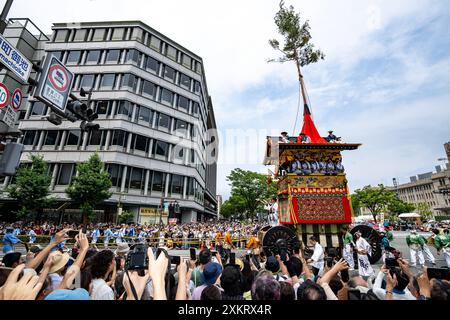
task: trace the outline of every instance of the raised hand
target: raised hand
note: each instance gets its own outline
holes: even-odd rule
[[[28,272],[24,274],[20,280],[17,279],[26,266],[23,264],[17,267],[11,272],[4,285],[1,289],[0,296],[0,300],[35,300],[39,292],[42,287],[43,283],[39,281],[39,276],[34,276]]]

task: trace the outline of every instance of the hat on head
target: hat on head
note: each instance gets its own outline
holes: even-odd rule
[[[327,132],[329,133],[333,133],[335,132],[331,130],[329,131]]]
[[[2,262],[6,267],[10,268],[12,267],[14,263],[20,263],[21,255],[21,253],[17,252],[12,252],[7,254],[3,257]]]
[[[117,255],[118,254],[126,254],[130,251],[130,247],[129,247],[128,243],[119,243],[117,248],[114,253]]]
[[[357,235],[362,236],[362,233],[359,231],[358,231],[354,234]]]
[[[41,246],[39,245],[35,245],[30,248],[30,252],[35,253],[33,254],[37,254],[43,250]]]
[[[267,260],[266,265],[265,264],[266,269],[272,272],[272,273],[276,273],[280,271],[280,265],[278,261],[274,256],[270,256]]]
[[[281,135],[288,135],[288,133],[286,132],[282,132]]]
[[[86,300],[90,300],[89,292],[84,289],[80,288],[77,289],[73,290],[64,289],[62,290],[56,290],[49,294],[45,299],[45,300],[64,301],[74,300],[79,301]]]
[[[202,276],[203,283],[207,285],[214,285],[221,274],[223,269],[221,265],[217,263],[209,262],[211,263],[206,264],[203,271]]]
[[[52,265],[48,273],[55,273],[65,267],[68,262],[70,258],[70,256],[68,253],[64,253],[64,254],[59,251],[55,251],[50,254],[50,256],[52,259]]]

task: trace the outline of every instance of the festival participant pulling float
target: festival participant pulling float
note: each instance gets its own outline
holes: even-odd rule
[[[267,137],[267,150],[264,164],[276,167],[273,179],[278,181],[278,215],[281,226],[263,228],[259,234],[263,248],[268,254],[278,251],[291,251],[300,238],[306,245],[310,236],[315,236],[329,254],[334,248],[339,254],[344,245],[341,228],[352,224],[352,210],[347,179],[342,160],[342,152],[357,150],[362,144],[345,143],[331,131],[325,139],[320,135],[313,120],[308,96],[301,68],[325,58],[321,50],[315,50],[311,40],[310,27],[307,21],[301,25],[299,14],[294,11],[293,7],[285,8],[282,0],[275,21],[279,32],[285,39],[283,47],[278,40],[271,40],[270,45],[284,55],[271,62],[294,62],[298,73],[301,95],[304,107],[302,132],[298,137],[289,137],[288,132],[283,132],[280,137]],[[379,233],[367,226],[357,226],[350,231],[354,235],[358,230],[372,246],[371,264],[382,257]]]

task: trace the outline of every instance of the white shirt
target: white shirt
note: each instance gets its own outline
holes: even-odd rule
[[[384,273],[380,271],[376,279],[372,290],[373,290],[374,294],[381,300],[385,300],[386,292],[386,290],[381,288],[383,279],[384,279],[385,275]],[[393,292],[392,296],[392,300],[417,300],[408,289],[406,287],[403,294]]]
[[[93,287],[91,297],[92,300],[114,300],[114,293],[112,289],[107,284],[104,279],[96,279],[92,281]]]
[[[321,270],[324,268],[324,250],[322,246],[317,242],[315,245],[314,250],[314,252],[311,258],[313,261],[313,267],[314,267]]]

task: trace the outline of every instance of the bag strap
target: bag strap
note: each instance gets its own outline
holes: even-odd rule
[[[127,277],[128,277],[131,289],[131,290],[136,301],[139,300],[138,296],[129,274],[128,269],[126,269],[126,272],[125,270]]]

